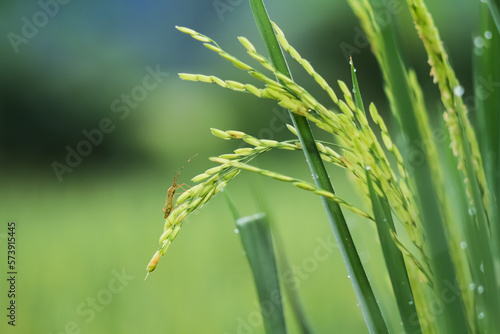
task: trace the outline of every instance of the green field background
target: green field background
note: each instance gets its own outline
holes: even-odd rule
[[[209,127],[240,130],[259,137],[282,140],[293,137],[282,125],[286,115],[274,103],[223,90],[218,87],[180,81],[177,72],[212,74],[223,78],[255,83],[253,79],[174,28],[175,24],[189,27],[212,37],[226,50],[245,60],[249,59],[235,37],[244,35],[265,53],[246,1],[220,1],[231,8],[221,14],[211,1],[153,1],[69,2],[16,53],[7,37],[9,32],[20,33],[24,17],[30,17],[41,8],[35,1],[16,4],[1,3],[0,9],[2,40],[0,46],[0,269],[0,333],[94,333],[264,333],[251,273],[230,213],[223,196],[219,195],[190,217],[158,267],[145,282],[146,266],[157,248],[164,221],[162,210],[167,190],[176,172],[192,155],[199,153],[184,169],[178,181],[192,185],[190,178],[213,166],[208,157],[228,153],[242,145],[237,141],[224,141],[211,135]],[[244,172],[227,188],[243,215],[266,210],[283,244],[306,315],[316,333],[367,333],[366,327],[337,247],[324,248],[332,239],[332,232],[318,197],[289,185]],[[348,64],[341,47],[343,42],[354,46],[360,26],[345,1],[268,1],[269,12],[293,44],[333,86],[337,78],[350,83]],[[433,1],[430,5],[464,87],[470,92],[470,60],[470,47],[475,27],[473,3],[459,0],[449,9],[449,1]],[[376,238],[374,225],[346,211],[346,217],[385,314],[390,320],[396,313]],[[437,90],[429,76],[425,53],[410,21],[402,21],[401,37],[409,64],[416,69],[429,102],[438,115]],[[381,113],[388,113],[378,68],[368,47],[361,47],[355,56],[358,77],[365,102],[375,101]],[[95,129],[103,119],[109,119],[114,127],[80,164],[58,178],[53,167],[55,161],[65,165],[68,146],[74,149],[85,138],[81,131]],[[149,65],[170,74],[122,119],[111,109],[113,102],[142,83]],[[255,161],[256,165],[310,181],[310,173],[301,152],[271,152]],[[16,327],[7,326],[7,222],[16,222]],[[329,168],[338,194],[366,208],[343,171]],[[290,64],[296,80],[331,106],[309,77],[294,64]],[[299,333],[288,305],[285,313],[290,333]],[[396,325],[391,325],[395,334],[403,331]],[[318,131],[318,138],[332,141]]]

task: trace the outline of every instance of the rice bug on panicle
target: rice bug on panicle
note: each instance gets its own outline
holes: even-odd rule
[[[174,205],[174,196],[177,189],[182,187],[185,183],[179,185],[177,184],[177,180],[186,164],[190,162],[190,160],[194,158],[194,157],[198,155],[196,154],[186,161],[186,162],[176,174],[174,177],[174,181],[172,186],[168,188],[165,206],[163,209],[164,214],[164,218],[167,219],[173,209]]]

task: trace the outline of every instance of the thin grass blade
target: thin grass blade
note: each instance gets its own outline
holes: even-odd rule
[[[379,196],[375,190],[369,172],[366,172],[370,198],[379,238],[386,265],[404,328],[407,333],[421,333],[422,330],[418,316],[413,295],[404,260],[403,255],[392,239],[396,233],[390,207],[386,199]]]
[[[392,238],[396,233],[390,207],[386,199],[379,196],[374,189],[370,174],[366,169],[366,177],[368,185],[369,194],[372,205],[373,213],[384,258],[391,282],[404,328],[407,333],[420,333],[422,332],[413,294],[410,283],[403,255]],[[351,58],[350,62],[352,82],[356,107],[366,114],[365,111],[353,61]]]
[[[287,333],[284,315],[275,256],[272,238],[265,214],[261,213],[250,216],[243,217],[235,221],[248,260],[252,271],[260,303],[266,333],[271,334],[283,334]]]
[[[500,32],[500,0],[488,0],[488,6],[495,24],[498,32]]]
[[[293,272],[293,269],[288,262],[283,241],[281,239],[278,227],[274,223],[274,219],[272,214],[273,210],[271,210],[268,204],[269,203],[259,186],[260,184],[256,182],[251,182],[253,198],[256,200],[258,210],[266,213],[273,238],[278,265],[279,273],[282,278],[281,282],[284,289],[286,298],[299,328],[298,329],[300,334],[312,334],[313,330],[302,304],[299,292],[293,281],[286,279],[282,279],[289,273]]]

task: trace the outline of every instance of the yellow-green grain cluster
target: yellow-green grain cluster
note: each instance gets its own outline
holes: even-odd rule
[[[228,182],[235,178],[239,174],[240,170],[229,165],[221,165],[209,169],[191,179],[198,184],[187,190],[178,197],[175,203],[175,207],[170,214],[165,220],[163,232],[160,237],[159,241],[160,245],[158,249],[147,266],[147,270],[148,274],[155,269],[160,259],[166,252],[168,248],[177,236],[181,228],[183,223],[190,214],[196,210],[199,209],[226,186]],[[270,148],[265,147],[260,147],[249,151],[248,150],[240,149],[231,154],[220,155],[220,158],[225,159],[230,158],[238,162],[249,161]],[[224,134],[228,136],[232,138],[243,138],[238,131],[227,131],[233,135]],[[221,137],[220,132],[213,131],[214,134]]]
[[[437,29],[431,16],[422,0],[407,0],[408,6],[422,41],[429,57],[429,63],[431,66],[431,74],[438,85],[441,92],[441,99],[446,109],[445,116],[446,125],[450,133],[452,149],[459,162],[459,169],[463,169],[467,168],[466,158],[472,154],[472,170],[465,171],[466,182],[469,188],[469,193],[472,192],[468,178],[475,177],[479,185],[484,206],[487,210],[490,207],[489,202],[489,198],[483,166],[479,148],[475,133],[469,121],[467,109],[463,102],[462,96],[463,90],[449,62],[448,55],[444,48]]]
[[[227,166],[225,167],[218,166],[208,170],[204,173],[194,177],[192,181],[200,182],[180,195],[177,199],[175,208],[165,220],[164,229],[159,239],[160,247],[154,255],[147,267],[148,274],[155,269],[160,259],[166,252],[168,248],[177,236],[186,218],[194,211],[200,208],[213,196],[222,190],[230,180],[237,176],[239,170]]]
[[[445,174],[434,136],[431,130],[431,124],[428,119],[422,92],[414,72],[405,68],[391,40],[387,37],[394,22],[383,25],[376,20],[377,9],[389,12],[389,3],[384,4],[366,0],[347,0],[358,17],[384,75],[386,90],[395,117],[402,125],[407,109],[412,108],[418,130],[420,143],[425,147],[424,151],[426,162],[430,169],[429,176],[435,189],[435,194],[439,204],[439,213],[448,238],[445,247],[449,248],[460,284],[469,284],[472,270],[466,264],[471,264],[471,255],[460,249],[459,244],[464,238],[464,232],[468,238],[473,238],[471,230],[483,234],[484,241],[489,230],[488,222],[494,212],[488,192],[480,152],[474,131],[469,121],[467,111],[462,98],[464,92],[450,64],[448,56],[432,18],[425,5],[423,0],[406,0],[416,28],[426,50],[431,68],[431,74],[440,91],[442,102],[445,108],[444,117],[446,127],[450,135],[451,148],[457,159],[458,166],[468,197],[469,212],[473,212],[472,216],[473,228],[467,225],[461,230],[460,220],[468,221],[461,212],[456,210],[454,201],[446,190],[445,181],[450,176]],[[470,315],[475,313],[474,292],[464,291],[463,296]],[[400,84],[406,84],[405,90],[398,90],[395,86],[396,78]],[[408,101],[403,97],[409,97],[409,108],[401,108]],[[394,75],[400,70],[402,77]],[[425,303],[418,303],[421,307]],[[396,60],[402,63],[395,64]],[[429,313],[424,310],[423,314]]]
[[[320,189],[312,183],[291,177],[275,172],[263,169],[244,163],[229,159],[219,158],[210,158],[210,160],[221,164],[221,166],[230,166],[239,169],[258,173],[264,176],[270,177],[279,181],[291,183],[298,188],[303,190],[310,191],[316,194],[327,198],[338,203],[353,212],[361,216],[369,219],[373,219],[370,215],[354,205],[345,201],[333,193]]]
[[[403,158],[391,139],[384,122],[378,113],[375,105],[370,105],[370,116],[379,127],[385,148],[394,154],[399,172],[402,177],[398,178],[392,169],[384,150],[369,124],[365,114],[355,106],[351,92],[344,82],[337,81],[344,98],[340,100],[333,90],[315,70],[309,62],[302,58],[296,50],[290,46],[282,31],[273,23],[280,44],[315,80],[328,94],[337,107],[339,112],[335,112],[326,108],[297,83],[277,71],[267,59],[258,53],[253,45],[246,38],[238,38],[251,57],[257,60],[279,80],[272,79],[240,60],[228,54],[209,38],[190,29],[177,27],[179,30],[190,35],[194,38],[203,41],[205,46],[264,83],[264,88],[259,88],[250,84],[237,83],[229,80],[222,80],[216,77],[196,74],[180,74],[181,79],[218,84],[222,87],[237,91],[251,93],[258,97],[276,100],[279,104],[295,113],[306,117],[320,128],[335,135],[343,150],[343,156],[322,145],[318,147],[323,159],[344,167],[354,175],[363,186],[364,193],[368,196],[365,168],[369,168],[375,182],[376,190],[387,197],[394,213],[405,228],[412,241],[420,252],[423,252],[423,232],[419,225],[419,217],[416,204],[407,184],[407,172],[403,163]],[[222,138],[229,138],[227,134],[219,133]],[[258,148],[259,143],[248,142]],[[421,253],[419,258],[426,258]]]

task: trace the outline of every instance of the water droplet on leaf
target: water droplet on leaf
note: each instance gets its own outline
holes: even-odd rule
[[[477,212],[475,207],[470,207],[468,210],[469,214],[472,216],[476,215]]]
[[[454,93],[457,97],[461,97],[464,93],[464,88],[461,86],[456,86],[454,89]]]
[[[473,43],[474,41],[474,46],[477,48],[482,48],[484,45],[484,41],[482,37],[481,37],[478,36],[474,38]]]

